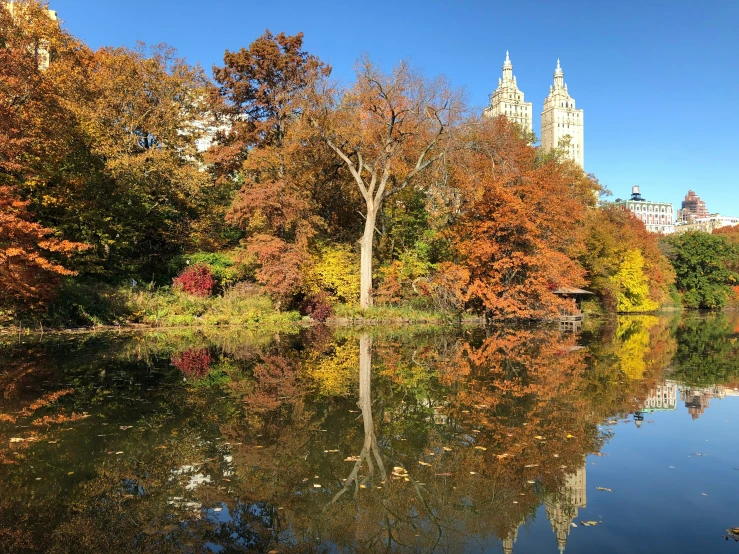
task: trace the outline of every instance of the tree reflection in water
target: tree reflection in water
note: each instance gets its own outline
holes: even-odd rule
[[[316,328],[293,334],[235,337],[168,333],[0,346],[4,398],[0,412],[0,551],[72,553],[114,552],[251,551],[462,551],[502,542],[504,552],[512,552],[520,526],[532,520],[542,505],[553,529],[551,546],[565,547],[572,521],[585,503],[585,455],[598,451],[611,432],[605,422],[645,408],[666,377],[665,368],[694,387],[739,382],[734,319],[677,322],[654,317],[625,318],[585,335],[586,348],[579,348],[576,337],[545,328],[510,328],[466,331],[362,332]],[[696,363],[695,350],[705,353],[711,367]]]

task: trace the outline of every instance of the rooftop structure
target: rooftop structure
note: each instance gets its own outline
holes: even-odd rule
[[[673,208],[671,203],[663,202],[655,202],[649,201],[641,196],[639,185],[632,187],[632,194],[629,200],[616,200],[616,204],[620,206],[624,209],[630,211],[640,220],[644,223],[648,231],[655,233],[666,234],[670,234],[675,231],[675,227],[673,215]]]

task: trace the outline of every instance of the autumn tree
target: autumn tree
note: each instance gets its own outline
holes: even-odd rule
[[[586,283],[584,272],[576,258],[583,247],[582,232],[586,208],[595,204],[595,184],[578,168],[551,157],[540,157],[538,150],[529,145],[516,126],[504,118],[482,119],[469,122],[460,150],[450,169],[461,199],[457,217],[452,221],[448,231],[455,252],[453,263],[442,266],[442,272],[457,272],[461,296],[473,310],[497,318],[536,318],[555,313],[561,302],[551,291],[562,286],[582,286]]]
[[[650,311],[668,302],[671,290],[674,290],[675,274],[673,267],[660,249],[659,236],[647,231],[643,223],[630,212],[611,205],[606,205],[601,208],[587,212],[585,231],[585,248],[580,255],[580,261],[587,271],[592,288],[607,309],[614,311]],[[623,279],[628,273],[633,279]],[[632,299],[624,302],[628,296]]]
[[[0,292],[0,307],[34,307],[50,299],[61,277],[75,273],[62,264],[68,256],[83,249],[85,245],[60,239],[53,230],[41,224],[28,208],[29,202],[22,199],[22,191],[29,186],[33,186],[48,175],[47,168],[66,151],[64,127],[70,119],[55,94],[53,82],[45,71],[47,57],[74,47],[74,42],[48,14],[41,2],[29,1],[15,3],[12,8],[0,7]]]
[[[27,202],[20,201],[9,186],[0,186],[0,308],[33,307],[40,305],[52,298],[56,287],[62,277],[76,274],[61,263],[72,254],[85,249],[86,245],[56,238],[53,231],[33,221],[27,210]]]
[[[235,183],[239,187],[228,214],[228,220],[244,232],[247,253],[259,262],[256,277],[272,295],[288,299],[302,287],[304,273],[311,260],[309,251],[318,232],[331,224],[333,206],[340,204],[342,195],[337,194],[339,168],[313,130],[306,125],[303,116],[305,110],[304,93],[314,82],[330,75],[330,68],[314,56],[303,50],[303,35],[274,35],[267,31],[247,48],[224,54],[224,66],[213,68],[218,87],[215,108],[222,120],[223,130],[217,134],[216,144],[207,155],[213,172],[220,184]]]
[[[39,201],[42,213],[72,236],[82,238],[96,247],[96,255],[108,271],[154,269],[170,256],[181,252],[196,239],[192,238],[193,224],[206,209],[202,195],[208,184],[208,174],[203,171],[197,147],[207,116],[206,108],[207,80],[200,69],[189,65],[171,48],[164,45],[148,48],[140,43],[136,49],[118,48],[103,48],[89,55],[83,75],[84,86],[69,92],[68,104],[79,122],[78,142],[85,147],[70,160],[71,174],[47,184]]]
[[[373,249],[375,238],[377,217],[387,199],[418,183],[420,175],[443,157],[461,108],[457,95],[443,79],[427,80],[417,73],[406,63],[402,62],[389,73],[384,73],[365,57],[358,63],[355,85],[345,90],[334,89],[321,82],[312,90],[310,121],[325,143],[344,164],[361,195],[364,228],[360,244],[360,306],[365,309],[372,305]]]

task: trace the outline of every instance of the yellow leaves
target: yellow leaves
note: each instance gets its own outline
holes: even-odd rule
[[[475,446],[474,448],[477,450],[486,451],[487,449],[486,447],[480,446]]]
[[[419,465],[427,467],[431,467],[432,464],[422,461],[418,461]]]
[[[327,292],[342,302],[350,304],[358,302],[360,287],[359,262],[358,255],[349,246],[343,245],[323,247],[314,259],[312,265],[306,273],[305,280],[310,293],[316,293],[322,290]]]
[[[543,436],[537,435],[535,436],[534,437],[534,438],[541,441],[546,440]]]

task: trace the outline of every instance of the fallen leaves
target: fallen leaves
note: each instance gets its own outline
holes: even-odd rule
[[[602,523],[602,521],[594,521],[590,520],[592,521],[581,521],[580,524],[587,527],[588,526],[594,526],[600,524],[598,523]]]
[[[612,489],[604,487],[596,487],[597,490],[607,492],[612,492]]]

